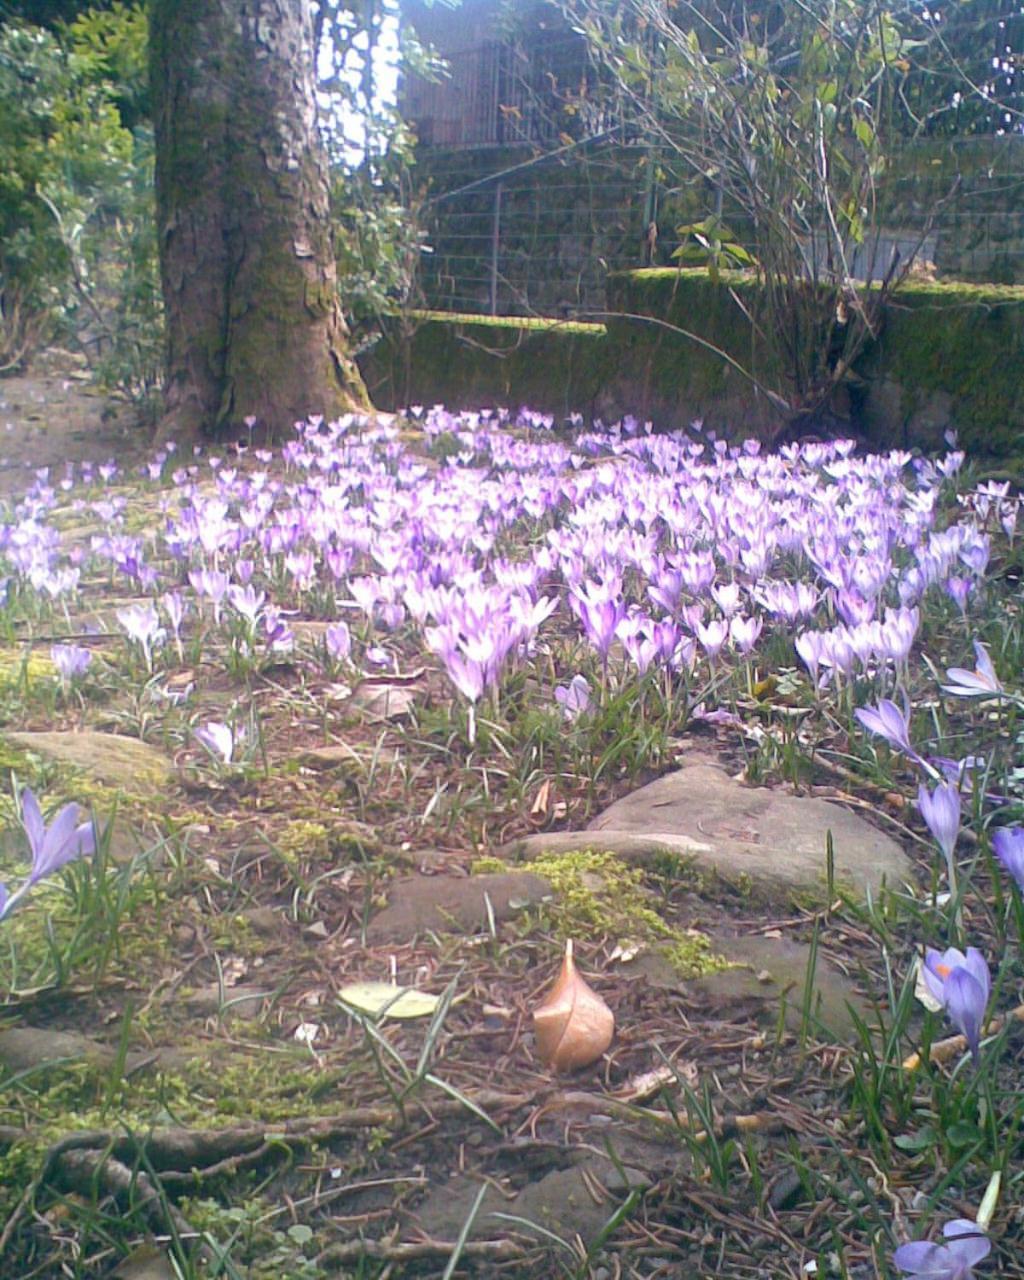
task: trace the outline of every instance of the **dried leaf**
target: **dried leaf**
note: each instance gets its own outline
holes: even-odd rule
[[[596,1061],[609,1048],[614,1032],[614,1016],[605,1001],[589,986],[576,969],[573,957],[573,943],[568,940],[560,974],[544,1001],[534,1012],[534,1025],[539,1056],[544,1063],[557,1071],[569,1071],[587,1066]]]
[[[543,817],[547,814],[550,802],[551,786],[550,780],[546,779],[541,785],[538,791],[537,795],[530,812],[531,817]]]
[[[434,1013],[440,998],[412,988],[402,988],[385,982],[358,982],[347,985],[339,990],[338,997],[344,1003],[373,1016],[406,1019],[430,1016]]]
[[[677,1083],[676,1073],[671,1066],[663,1065],[650,1071],[633,1076],[612,1095],[617,1099],[628,1102],[643,1102],[660,1093],[662,1089],[672,1087]],[[687,1072],[687,1081],[689,1084],[689,1076]],[[693,1077],[696,1081],[696,1071]]]

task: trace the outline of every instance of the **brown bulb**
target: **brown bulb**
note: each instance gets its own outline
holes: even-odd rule
[[[533,1014],[538,1053],[542,1061],[556,1071],[572,1071],[589,1065],[598,1060],[611,1044],[614,1032],[614,1015],[606,1003],[577,972],[573,957],[573,942],[568,940],[560,974],[546,997]]]

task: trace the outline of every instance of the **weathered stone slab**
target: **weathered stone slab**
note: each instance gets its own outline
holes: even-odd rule
[[[370,722],[395,721],[407,719],[411,717],[416,698],[416,688],[407,684],[368,682],[358,686],[351,698],[350,705],[362,713],[363,717]]]
[[[119,1056],[114,1048],[92,1039],[78,1032],[25,1026],[10,1026],[0,1030],[0,1065],[12,1074],[64,1061],[84,1061],[96,1067],[104,1068],[113,1064]],[[125,1067],[129,1072],[156,1060],[156,1054],[133,1052],[126,1056]]]
[[[267,1003],[273,996],[273,992],[253,985],[222,986],[214,983],[198,989],[186,998],[186,1003],[190,1011],[201,1016],[220,1015],[248,1020],[257,1019]]]
[[[371,945],[408,942],[426,932],[475,934],[489,928],[488,903],[496,923],[510,918],[525,907],[538,904],[551,896],[552,889],[545,879],[528,872],[512,872],[463,877],[449,876],[412,876],[396,881],[389,890],[387,906],[370,921],[367,928],[367,940]]]
[[[652,1181],[642,1170],[624,1167],[628,1185],[623,1186],[621,1176],[611,1163],[596,1157],[573,1167],[555,1170],[527,1183],[511,1198],[504,1196],[493,1182],[483,1197],[469,1232],[469,1239],[502,1237],[511,1229],[530,1236],[530,1224],[535,1224],[538,1243],[548,1243],[551,1232],[565,1240],[581,1239],[586,1246],[597,1239],[618,1203],[633,1188],[644,1191]],[[479,1193],[479,1180],[461,1176],[442,1187],[433,1188],[415,1212],[415,1222],[433,1238],[456,1240]],[[604,1187],[607,1197],[604,1202],[595,1195],[594,1186]],[[520,1220],[513,1224],[494,1214],[510,1215]]]
[[[140,740],[120,735],[89,730],[76,731],[14,732],[4,735],[12,745],[50,758],[80,770],[107,785],[120,788],[130,793],[155,791],[167,785],[173,773],[171,761],[158,749]]]
[[[339,772],[349,775],[363,775],[375,760],[378,766],[389,766],[398,762],[399,754],[393,748],[375,749],[372,745],[362,748],[357,748],[343,742],[339,742],[320,747],[304,749],[298,756],[299,763],[306,768],[320,772]]]
[[[785,1024],[790,1031],[800,1032],[805,1016],[805,998],[811,949],[808,944],[787,939],[755,935],[735,937],[712,936],[712,949],[729,960],[730,967],[692,979],[681,979],[669,961],[654,950],[646,952],[624,966],[625,973],[644,975],[653,986],[681,992],[692,1000],[698,1011],[720,1016],[725,1012],[747,1007],[762,1013],[765,1024],[777,1024],[780,1006],[784,1006]],[[852,1012],[870,1027],[874,1020],[870,1006],[851,979],[819,952],[815,959],[810,998],[806,1008],[807,1033],[813,1040],[822,1032],[845,1043],[857,1043],[859,1037]]]
[[[638,861],[668,851],[690,860],[698,870],[710,871],[732,882],[748,882],[762,892],[782,897],[796,893],[823,893],[826,882],[826,853],[828,834],[832,834],[835,882],[862,895],[878,893],[884,881],[895,887],[913,878],[910,861],[898,843],[859,816],[831,801],[742,785],[717,767],[697,763],[667,775],[614,803],[583,831],[532,835],[509,846],[508,852],[525,858],[580,848],[607,850]]]

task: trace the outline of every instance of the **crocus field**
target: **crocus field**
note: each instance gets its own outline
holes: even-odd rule
[[[864,454],[852,441],[806,442],[771,454],[700,431],[662,435],[635,421],[591,428],[530,413],[452,413],[438,406],[386,420],[305,423],[282,448],[163,449],[146,461],[43,470],[0,514],[0,727],[4,772],[0,966],[9,1025],[90,1037],[106,1049],[7,1065],[0,1130],[2,1275],[100,1277],[154,1249],[173,1276],[933,1277],[1023,1276],[1024,1055],[1024,636],[1017,489],[961,455]],[[827,874],[823,831],[821,900],[768,901],[741,883],[705,885],[680,863],[632,869],[603,915],[580,901],[384,946],[367,931],[397,878],[413,871],[491,873],[517,837],[579,828],[610,802],[684,762],[695,751],[751,782],[847,803],[905,845],[916,877],[864,902]],[[799,1019],[700,1008],[630,976],[625,964],[644,948],[626,900],[657,904],[658,929],[693,941],[691,978],[710,966],[703,932],[786,938],[810,945],[806,986],[788,994]],[[430,1189],[467,1175],[511,1198],[531,1180],[591,1151],[646,1176],[599,1201],[601,1230],[574,1238],[509,1213],[471,1232],[482,1195],[451,1231],[403,1226]],[[617,1039],[597,1065],[555,1078],[535,1058],[530,1021],[567,938],[616,1017]],[[378,1017],[338,1004],[338,989],[352,981],[394,981],[441,999],[429,1020]],[[808,996],[817,956],[844,973],[861,1000],[845,1039],[819,1024]],[[104,772],[48,749],[74,730],[94,730],[150,748]]]

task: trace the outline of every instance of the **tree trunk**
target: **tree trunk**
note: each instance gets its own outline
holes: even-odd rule
[[[206,434],[244,433],[254,418],[262,433],[279,434],[313,413],[330,417],[369,404],[359,373],[347,350],[348,332],[340,310],[329,216],[326,166],[317,128],[312,18],[307,0],[152,0],[150,54],[156,146],[157,219],[168,350],[164,437],[185,441]]]

